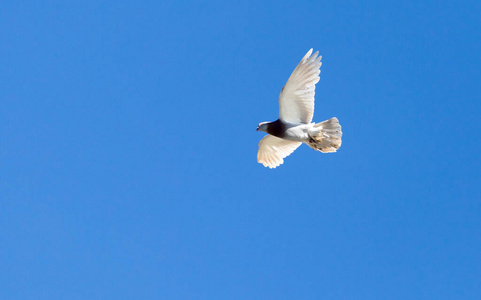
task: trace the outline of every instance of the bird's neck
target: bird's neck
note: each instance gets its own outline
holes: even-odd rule
[[[267,129],[267,133],[277,137],[282,138],[285,136],[286,125],[279,119],[275,121],[268,123]]]

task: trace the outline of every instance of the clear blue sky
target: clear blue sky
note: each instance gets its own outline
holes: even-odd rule
[[[481,3],[477,1],[102,1],[3,1],[0,10],[0,299],[481,299]],[[256,163],[257,145],[264,133],[256,132],[257,123],[278,119],[277,95],[298,62],[311,47],[323,54],[322,76],[317,86],[315,122],[337,116],[344,130],[343,143],[337,154],[320,154],[303,145],[275,171]]]

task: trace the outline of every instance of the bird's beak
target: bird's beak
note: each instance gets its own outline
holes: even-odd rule
[[[259,125],[256,130],[257,131],[259,131]]]

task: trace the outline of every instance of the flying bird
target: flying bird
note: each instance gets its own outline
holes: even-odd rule
[[[259,143],[259,148],[257,157],[257,161],[266,167],[275,168],[282,164],[285,158],[298,148],[303,142],[313,149],[325,153],[335,152],[341,145],[342,132],[338,119],[334,117],[328,120],[318,123],[311,123],[314,112],[314,107],[315,85],[319,80],[320,68],[322,64],[321,60],[322,56],[318,56],[318,52],[312,53],[314,49],[310,49],[302,59],[291,75],[283,88],[279,96],[279,119],[273,122],[263,122],[258,125],[257,131],[262,131],[268,133]]]

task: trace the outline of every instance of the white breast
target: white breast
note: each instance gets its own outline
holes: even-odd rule
[[[284,139],[292,141],[305,142],[309,140],[308,132],[308,128],[309,128],[313,125],[309,124],[301,124],[295,125],[287,124],[286,123],[287,127],[285,134]]]

